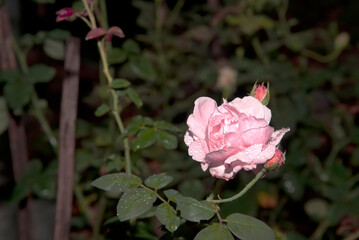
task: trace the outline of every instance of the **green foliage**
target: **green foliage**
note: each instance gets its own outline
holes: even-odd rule
[[[12,81],[7,83],[4,87],[4,95],[8,104],[9,108],[13,110],[18,114],[22,112],[22,108],[27,104],[29,103],[33,86],[30,82],[26,81]]]
[[[237,237],[244,240],[253,240],[257,239],[270,240],[274,240],[275,238],[274,233],[270,227],[261,221],[251,216],[245,215],[239,213],[235,213],[228,216],[226,220],[228,227],[233,234]]]
[[[167,203],[161,203],[156,209],[156,216],[161,223],[161,224],[165,225],[166,229],[171,232],[172,232],[176,231],[180,224],[180,217],[177,216],[177,214],[175,210],[172,206]]]
[[[94,186],[103,190],[112,192],[113,193],[118,193],[130,190],[136,188],[141,185],[142,181],[140,178],[134,175],[126,173],[112,173],[114,174],[109,174],[102,176],[90,183]]]
[[[106,104],[102,104],[96,109],[95,114],[95,116],[99,117],[104,115],[110,111],[110,107]]]
[[[43,169],[42,163],[39,160],[35,159],[30,161],[23,173],[19,181],[13,190],[10,200],[15,203],[18,203],[28,196],[28,194],[32,193],[39,197],[46,199],[54,199],[56,192],[56,175],[57,167],[56,162]]]
[[[160,189],[168,185],[173,179],[173,177],[169,176],[165,173],[161,173],[159,174],[155,174],[149,177],[145,180],[145,184],[150,187],[156,189]]]
[[[25,81],[29,81],[33,83],[33,84],[38,83],[45,83],[50,81],[54,78],[56,74],[56,70],[53,68],[43,64],[38,64],[30,67],[27,73],[25,74],[24,79]]]
[[[227,228],[217,223],[215,224],[213,224],[205,228],[198,233],[194,239],[195,240],[234,240],[233,236],[232,235]]]
[[[189,221],[196,222],[198,222],[202,220],[207,220],[211,219],[214,215],[216,211],[212,204],[206,201],[199,201],[193,198],[189,197],[185,197],[181,195],[179,195],[176,199],[177,207],[177,211],[178,209],[181,213],[181,217]]]
[[[130,190],[125,192],[120,199],[117,206],[117,216],[119,217],[120,221],[125,221],[135,217],[139,216],[149,210],[153,205],[157,198],[155,193],[146,189],[135,188],[135,189]]]

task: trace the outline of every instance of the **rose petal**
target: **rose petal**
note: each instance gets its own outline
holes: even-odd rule
[[[290,131],[290,128],[283,128],[281,129],[276,131],[272,134],[269,144],[276,145],[278,145],[286,132]]]
[[[189,130],[196,136],[201,139],[204,139],[206,130],[207,129],[208,121],[212,114],[216,111],[217,107],[217,106],[216,102],[212,99],[207,97],[200,97],[195,101],[195,105],[194,109],[193,114],[190,115],[187,120],[187,125],[189,126]]]
[[[273,128],[268,125],[260,128],[256,128],[250,129],[246,131],[241,134],[238,140],[238,147],[243,148],[248,147],[252,145],[259,144],[266,144],[271,137],[274,131],[274,128]]]
[[[188,154],[195,160],[200,162],[204,161],[206,154],[208,151],[206,148],[206,143],[203,141],[199,139],[193,142],[189,145]]]
[[[233,101],[228,103],[231,106],[235,109],[240,113],[244,113],[248,116],[252,116],[258,119],[264,119],[269,123],[271,119],[271,111],[265,106],[259,102],[256,98],[249,96],[248,96],[241,99],[239,98],[234,99]]]

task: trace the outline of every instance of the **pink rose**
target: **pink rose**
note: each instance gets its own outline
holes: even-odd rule
[[[271,117],[271,111],[254,97],[248,96],[243,98],[237,98],[230,102],[224,101],[222,105],[218,107],[216,103],[213,99],[206,97],[201,97],[196,100],[193,113],[188,118],[187,123],[189,127],[184,139],[187,146],[189,146],[188,153],[195,160],[200,162],[203,171],[209,170],[212,176],[228,180],[234,177],[237,172],[242,169],[247,170],[255,170],[259,164],[261,166],[274,157],[278,145],[284,134],[291,129],[287,128],[275,131],[269,124]]]

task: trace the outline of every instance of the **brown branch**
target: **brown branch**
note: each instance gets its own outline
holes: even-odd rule
[[[22,174],[28,162],[28,158],[27,141],[24,122],[22,116],[16,118],[10,114],[9,119],[9,132],[8,130],[9,137],[14,179],[17,183],[20,179]],[[0,6],[0,59],[1,69],[4,70],[17,69],[17,65],[13,47],[12,44],[12,32],[6,5]],[[18,214],[18,232],[20,240],[32,240],[33,236],[30,219],[31,219],[29,206],[31,198],[27,198],[19,207]]]
[[[65,62],[65,76],[63,84],[60,119],[60,134],[59,157],[58,187],[57,196],[55,226],[54,240],[70,240],[70,224],[72,211],[73,191],[74,167],[75,135],[77,111],[78,99],[79,77],[80,61],[80,40],[77,38],[71,37],[67,43]]]

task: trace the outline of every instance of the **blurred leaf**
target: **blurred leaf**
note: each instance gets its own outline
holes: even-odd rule
[[[128,96],[135,105],[139,108],[143,105],[143,103],[140,97],[136,91],[132,88],[127,88],[126,91],[127,96]]]
[[[155,130],[152,128],[146,128],[148,129],[141,130],[136,137],[132,142],[132,149],[135,151],[146,148],[152,145],[156,142],[156,137]]]
[[[300,234],[296,232],[287,232],[286,235],[287,236],[287,240],[307,240],[307,238]]]
[[[96,109],[95,114],[95,116],[99,117],[104,115],[110,111],[110,107],[106,104],[102,104]]]
[[[120,48],[112,48],[112,49],[108,54],[108,60],[109,64],[120,64],[126,61],[127,57],[127,52]]]
[[[6,71],[1,71],[0,74],[0,82],[13,82],[19,79],[21,75],[21,72],[18,70],[4,70]]]
[[[194,222],[198,222],[202,220],[208,220],[214,216],[215,212],[215,210],[212,204],[206,201],[199,201],[193,198],[189,197],[185,197],[180,195],[176,198],[177,204],[177,208],[181,213],[181,217],[185,218],[186,220]]]
[[[196,179],[187,179],[189,180],[185,180],[178,186],[178,190],[185,196],[193,197],[194,198],[198,200],[203,198],[205,195],[205,188],[203,184],[200,180]]]
[[[145,184],[150,187],[156,189],[160,189],[164,187],[170,183],[173,179],[173,177],[168,175],[165,173],[161,173],[159,174],[155,174],[149,177],[145,180]]]
[[[142,128],[144,124],[143,117],[139,115],[138,115],[134,117],[133,117],[128,125],[125,130],[125,135],[127,136],[134,135]]]
[[[176,126],[168,122],[164,121],[155,121],[154,123],[154,127],[158,128],[158,129],[167,131],[176,132],[180,132],[181,130]]]
[[[123,44],[122,46],[124,50],[125,50],[129,53],[139,54],[141,51],[140,47],[139,47],[138,43],[131,39],[127,39]]]
[[[273,27],[274,25],[274,21],[266,16],[264,15],[245,15],[241,14],[241,15],[227,17],[227,22],[231,25],[238,25],[241,27],[241,31],[248,35],[252,35],[257,31],[261,29],[269,29]]]
[[[129,63],[133,72],[134,73],[140,78],[147,80],[152,80],[155,78],[156,74],[156,73],[151,62],[145,55],[140,55],[142,56],[131,56],[129,60]]]
[[[56,60],[63,60],[65,56],[65,44],[63,41],[55,40],[50,38],[46,38],[48,39],[45,39],[43,47],[44,52],[50,57]]]
[[[19,182],[16,184],[11,196],[10,201],[15,202],[13,203],[18,203],[25,198],[31,192],[32,186],[38,175],[40,175],[41,171],[43,167],[41,162],[39,160],[35,159],[29,162],[26,167],[20,178]]]
[[[170,150],[176,149],[178,144],[178,142],[177,137],[172,134],[169,133],[165,131],[158,130],[157,132],[156,130],[157,141],[161,142],[165,149]]]
[[[32,185],[32,192],[39,197],[45,199],[54,199],[56,196],[56,190],[57,178],[56,178],[58,170],[57,162],[53,161],[48,167],[37,176],[33,184]]]
[[[113,154],[108,157],[108,161],[106,163],[107,171],[109,172],[113,171],[117,171],[118,172],[122,170],[124,166],[124,163],[120,156],[116,154]]]
[[[165,225],[166,229],[171,232],[172,232],[176,231],[180,224],[180,217],[178,217],[176,212],[173,208],[172,206],[167,203],[163,203],[159,205],[156,210],[156,216],[161,223],[161,224]]]
[[[351,210],[348,211],[347,206],[346,206],[342,203],[334,203],[336,204],[332,204],[329,208],[328,214],[329,224],[331,226],[337,226],[341,219],[346,215],[350,214],[351,212]]]
[[[274,240],[275,236],[273,230],[267,225],[263,222],[251,216],[245,215],[239,213],[235,213],[230,215],[226,219],[227,225],[230,230],[234,235],[242,240],[254,240],[261,239],[270,240]]]
[[[13,110],[21,111],[22,107],[29,103],[32,90],[32,85],[30,82],[26,81],[17,81],[15,82],[10,82],[5,85],[4,90],[4,95],[7,101],[9,107]]]
[[[55,68],[42,64],[38,64],[31,66],[25,76],[24,75],[25,81],[30,81],[33,83],[45,83],[50,81],[55,77],[56,73],[56,72]]]
[[[94,154],[91,152],[87,150],[83,149],[77,149],[75,153],[75,168],[78,173],[80,173],[84,171],[88,168],[92,166],[95,167],[100,167],[101,162],[99,162],[97,158],[95,158]]]
[[[109,191],[113,193],[118,193],[130,190],[131,189],[136,188],[141,185],[142,181],[140,178],[134,175],[126,173],[115,173],[111,174],[108,174],[100,177],[95,180],[91,183],[91,185],[106,191]]]
[[[111,84],[111,87],[116,89],[125,88],[129,87],[131,84],[128,80],[119,78],[117,78],[113,80]]]
[[[313,219],[317,221],[319,221],[327,217],[328,213],[329,207],[327,202],[321,199],[311,199],[304,204],[304,209],[307,214],[308,215]]]
[[[8,127],[9,122],[9,118],[7,106],[5,99],[2,97],[0,97],[0,135],[6,131]]]
[[[149,190],[140,188],[136,188],[126,192],[123,194],[117,206],[117,215],[121,221],[129,220],[130,219],[138,216],[144,213],[150,209],[153,205],[157,198],[155,193]]]
[[[71,35],[72,34],[68,31],[61,29],[57,29],[59,28],[48,31],[46,35],[50,38],[56,40],[62,41],[66,41]]]
[[[215,223],[205,228],[198,233],[194,239],[195,240],[234,240],[233,236],[227,228],[217,223]]]

